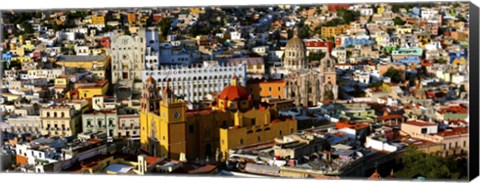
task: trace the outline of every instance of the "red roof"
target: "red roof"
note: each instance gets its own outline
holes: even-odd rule
[[[468,134],[468,128],[458,127],[456,128],[448,129],[444,131],[440,132],[439,131],[436,135],[445,137],[446,135],[447,137],[450,136],[465,134]]]
[[[378,117],[378,119],[383,120],[396,119],[401,118],[405,118],[401,115],[395,114],[391,115],[382,116]]]
[[[228,86],[222,91],[218,98],[224,100],[248,100],[249,96],[249,91],[245,88],[241,86]]]
[[[468,109],[458,106],[451,106],[447,108],[444,108],[440,109],[440,113],[444,114],[447,113],[459,113],[461,114],[468,113]]]

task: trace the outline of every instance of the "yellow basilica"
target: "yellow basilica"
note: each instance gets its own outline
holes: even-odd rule
[[[289,118],[282,120],[278,118],[278,111],[267,106],[258,105],[258,107],[253,106],[252,98],[248,90],[238,84],[238,78],[232,77],[232,85],[225,88],[213,103],[211,108],[196,110],[187,110],[186,102],[176,98],[174,93],[168,85],[162,91],[163,100],[160,96],[159,90],[153,78],[149,77],[146,81],[142,89],[140,117],[141,123],[141,149],[151,155],[158,157],[166,157],[172,159],[179,159],[181,153],[185,153],[187,159],[192,160],[198,158],[219,158],[225,160],[228,156],[229,149],[273,140],[275,138],[291,134],[297,131],[297,121]]]

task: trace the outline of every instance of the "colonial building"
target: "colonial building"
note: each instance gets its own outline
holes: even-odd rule
[[[197,66],[193,65],[188,67],[180,66],[165,66],[158,70],[147,70],[143,71],[143,80],[145,81],[151,77],[156,81],[158,87],[162,89],[166,86],[168,81],[176,96],[182,96],[185,101],[192,103],[203,101],[209,94],[221,92],[225,87],[231,84],[230,81],[233,76],[237,76],[240,80],[240,85],[246,86],[245,82],[247,73],[245,64],[235,65],[237,66],[229,65],[222,65],[215,62],[204,62],[203,66]],[[160,92],[159,96],[163,96]]]
[[[252,102],[252,98],[247,89],[241,86],[237,77],[233,77],[231,86],[226,87],[214,102],[212,108],[200,110],[187,111],[186,102],[178,99],[169,84],[162,91],[162,98],[158,93],[158,88],[154,79],[150,76],[146,81],[142,92],[140,117],[141,121],[141,149],[157,157],[167,157],[173,159],[180,159],[180,154],[185,153],[188,160],[193,160],[196,158],[214,158],[217,160],[228,158],[229,151],[231,148],[273,140],[274,138],[293,133],[297,131],[297,121],[292,119],[274,119],[278,115],[275,111],[263,106],[257,107],[253,107]]]
[[[131,80],[129,81],[139,80],[139,82],[142,78],[142,65],[145,59],[144,55],[145,49],[144,36],[141,30],[138,35],[133,36],[125,35],[113,38],[111,43],[111,47],[109,51],[111,58],[111,67],[112,83],[116,83],[120,80]]]
[[[80,120],[81,116],[79,115],[78,111],[73,108],[69,106],[58,105],[56,106],[51,106],[46,108],[42,108],[40,112],[42,125],[42,129],[41,131],[42,135],[58,136],[62,136],[66,137],[75,135],[81,131]]]
[[[140,127],[139,116],[138,112],[134,109],[122,108],[117,108],[119,109],[108,110],[94,111],[82,114],[82,128],[84,133],[93,132],[105,132],[108,137],[118,138],[136,136],[140,135]]]

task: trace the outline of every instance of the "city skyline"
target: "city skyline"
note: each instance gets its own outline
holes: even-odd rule
[[[470,4],[462,2],[423,3],[387,3],[304,5],[279,5],[248,7],[210,7],[58,10],[2,12],[2,91],[1,95],[2,171],[40,173],[59,172],[102,174],[163,174],[176,173],[233,176],[259,176],[332,179],[353,178],[415,180],[466,179],[469,150],[469,12]]]

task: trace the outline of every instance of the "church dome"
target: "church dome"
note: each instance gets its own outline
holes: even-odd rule
[[[306,49],[306,47],[302,39],[300,39],[297,35],[293,35],[295,36],[289,40],[286,45],[285,50],[294,50],[305,51]]]
[[[219,99],[232,101],[235,100],[248,100],[250,95],[249,91],[246,88],[239,85],[238,84],[238,77],[234,76],[232,78],[232,85],[225,88],[224,89],[218,97]]]
[[[248,100],[249,98],[249,91],[245,88],[241,86],[228,86],[222,91],[218,98],[224,100],[231,100],[229,101],[236,100]]]
[[[305,67],[307,63],[306,56],[306,47],[302,39],[297,36],[297,31],[295,28],[293,38],[290,39],[287,43],[285,48],[284,57],[284,67],[288,69],[301,69]]]

